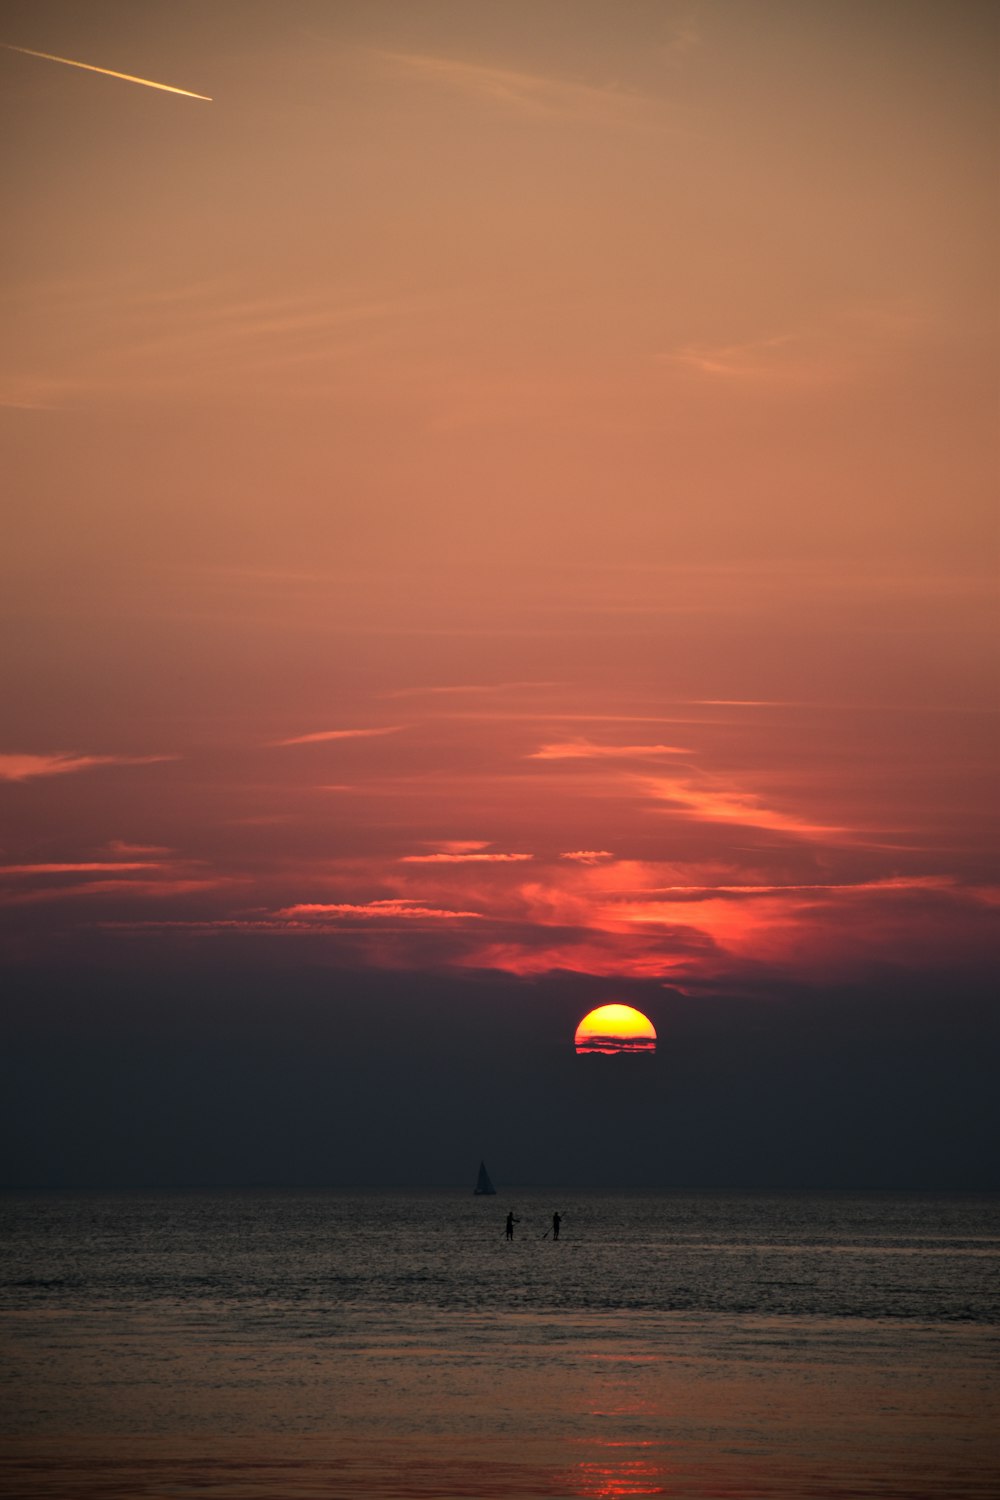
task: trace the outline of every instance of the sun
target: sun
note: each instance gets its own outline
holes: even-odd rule
[[[609,1003],[590,1011],[580,1022],[574,1035],[577,1054],[594,1053],[612,1054],[619,1053],[656,1053],[656,1031],[649,1019],[635,1008],[619,1003]]]

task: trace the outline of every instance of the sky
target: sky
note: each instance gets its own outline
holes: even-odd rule
[[[0,1182],[16,1185],[471,1185],[483,1154],[498,1185],[1000,1188],[995,1078],[997,605],[997,11],[987,3],[913,0],[172,0],[5,0],[0,27],[5,192],[0,419],[5,459],[0,847],[3,988]],[[656,1027],[656,1056],[576,1056],[573,1035],[584,1013],[607,1002],[636,1005]]]

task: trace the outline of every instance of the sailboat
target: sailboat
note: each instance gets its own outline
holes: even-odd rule
[[[474,1191],[474,1195],[496,1195],[496,1190],[490,1178],[484,1163],[481,1159],[479,1167],[478,1177]]]

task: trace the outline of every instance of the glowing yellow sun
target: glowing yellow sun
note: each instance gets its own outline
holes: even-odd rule
[[[575,1036],[577,1054],[590,1053],[654,1053],[656,1046],[656,1031],[647,1017],[635,1008],[617,1002],[598,1007],[587,1014],[578,1025]]]

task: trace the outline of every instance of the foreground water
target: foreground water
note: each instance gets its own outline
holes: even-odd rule
[[[289,1497],[473,1500],[656,1495],[678,1497],[994,1497],[999,1494],[997,1325],[1000,1320],[1000,1204],[987,1198],[815,1195],[539,1195],[477,1199],[464,1195],[355,1195],[322,1193],[10,1194],[1,1197],[0,1322],[5,1352],[0,1388],[0,1495],[57,1500]],[[519,1216],[513,1243],[502,1233],[508,1207]],[[561,1240],[550,1237],[552,1210],[563,1213]]]

